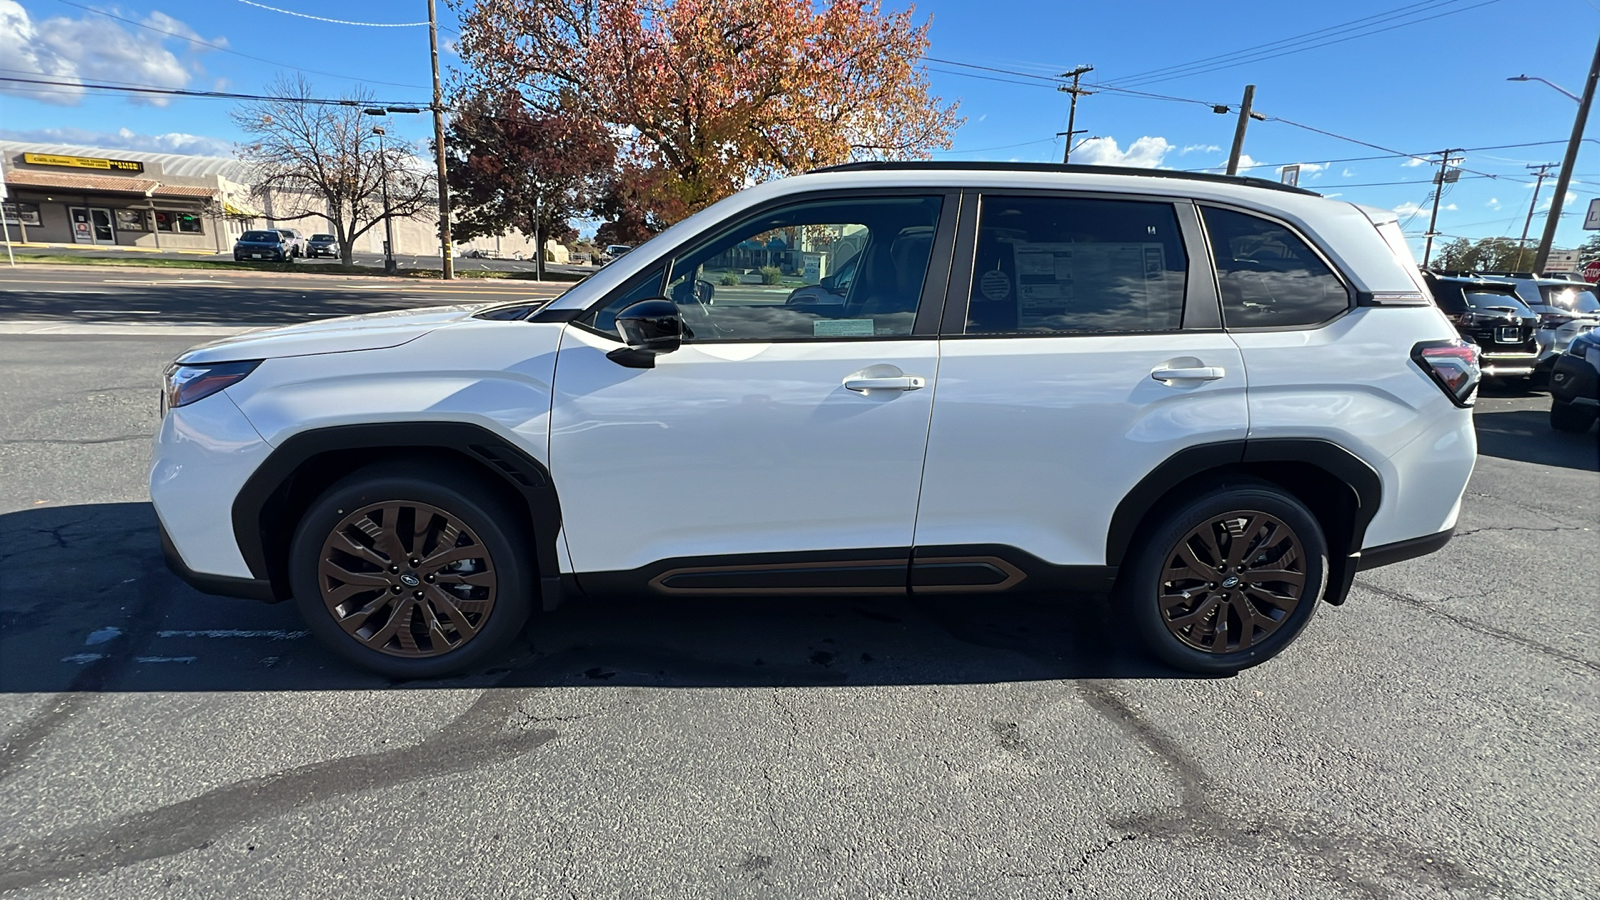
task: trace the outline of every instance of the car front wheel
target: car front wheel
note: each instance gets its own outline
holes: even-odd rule
[[[1311,619],[1324,593],[1328,569],[1326,539],[1315,517],[1298,499],[1270,483],[1251,480],[1221,485],[1161,509],[1127,562],[1119,585],[1120,605],[1149,650],[1166,663],[1187,671],[1209,674],[1227,674],[1265,662],[1290,644]]]
[[[410,475],[406,466],[380,465],[353,474],[328,489],[303,516],[290,547],[290,575],[293,597],[311,632],[332,651],[353,664],[396,678],[432,678],[461,672],[496,656],[519,634],[531,610],[533,572],[521,549],[531,546],[518,517],[494,492],[470,478],[446,472],[424,479]]]

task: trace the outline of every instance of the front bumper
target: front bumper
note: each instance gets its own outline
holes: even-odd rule
[[[1600,373],[1593,364],[1580,357],[1570,354],[1564,354],[1557,358],[1551,373],[1550,392],[1553,399],[1561,402],[1587,406],[1600,406]]]
[[[272,451],[225,391],[166,412],[153,443],[149,487],[151,499],[162,528],[164,544],[175,561],[174,571],[201,590],[238,596],[254,596],[250,587],[240,583],[257,579],[242,555],[233,527],[231,501],[249,477]]]
[[[278,601],[269,581],[263,579],[247,578],[199,573],[189,568],[178,551],[164,525],[158,523],[159,533],[165,565],[172,573],[201,593],[250,599],[269,603]]]

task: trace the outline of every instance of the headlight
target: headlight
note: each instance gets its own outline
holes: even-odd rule
[[[260,364],[262,360],[251,360],[191,365],[172,364],[166,370],[164,380],[163,409],[180,407],[197,401],[224,389],[242,380]]]

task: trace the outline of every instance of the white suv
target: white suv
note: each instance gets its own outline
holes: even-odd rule
[[[203,592],[295,601],[313,632],[344,658],[396,677],[430,677],[483,664],[518,634],[532,610],[584,595],[935,594],[1110,592],[1131,627],[1161,659],[1188,670],[1223,673],[1265,661],[1293,641],[1321,602],[1342,603],[1356,571],[1435,551],[1449,539],[1476,455],[1469,407],[1478,381],[1477,353],[1430,302],[1392,214],[1244,178],[1062,166],[874,163],[843,166],[752,188],[692,216],[551,302],[383,313],[248,334],[188,351],[170,367],[150,486],[172,568]],[[854,272],[841,304],[788,303],[796,288],[849,265]]]

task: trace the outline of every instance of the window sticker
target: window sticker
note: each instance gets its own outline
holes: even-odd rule
[[[983,273],[980,282],[980,289],[983,296],[989,301],[1001,301],[1007,299],[1011,293],[1011,282],[1009,276],[1004,272],[997,269]]]
[[[1014,247],[1018,302],[1018,326],[1024,328],[1049,327],[1074,313],[1112,303],[1118,306],[1132,304],[1139,308],[1152,308],[1165,289],[1165,246],[1160,243],[1035,243],[1016,241]]]
[[[870,318],[863,319],[818,319],[813,322],[814,337],[870,336],[874,335],[874,321]]]

